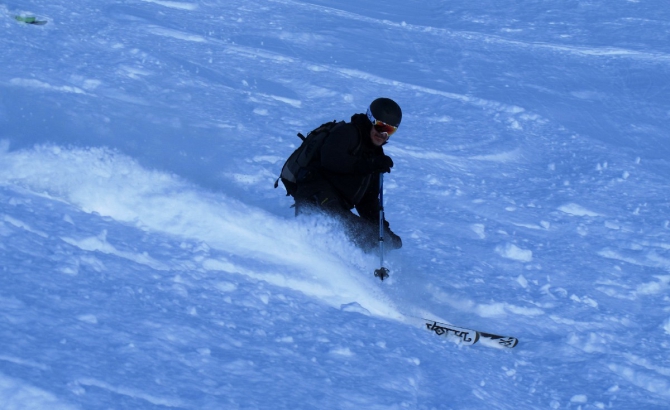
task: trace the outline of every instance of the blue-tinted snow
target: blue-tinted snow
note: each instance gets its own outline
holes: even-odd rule
[[[666,408],[670,397],[670,211],[668,175],[670,108],[670,11],[664,1],[587,1],[464,2],[291,0],[163,1],[7,1],[0,5],[0,284],[0,408],[102,409],[115,408],[249,409],[307,408],[368,409]],[[300,140],[296,136],[326,121],[349,118],[378,96],[394,97],[404,109],[403,125],[387,146],[397,165],[385,180],[386,215],[405,246],[386,257],[393,278],[382,285],[372,276],[379,255],[363,254],[347,241],[337,222],[318,218],[293,219],[290,200],[271,187],[282,164]],[[453,344],[407,323],[404,315],[425,316],[519,337],[520,345],[511,351]],[[14,15],[33,15],[49,22],[41,27],[16,22]]]

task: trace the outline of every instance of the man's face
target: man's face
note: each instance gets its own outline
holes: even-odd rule
[[[376,130],[375,127],[372,127],[370,133],[370,137],[373,144],[378,147],[383,145],[383,144],[387,142],[388,138],[389,138],[387,133],[381,133]]]

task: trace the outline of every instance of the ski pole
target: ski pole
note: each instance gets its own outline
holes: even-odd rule
[[[375,277],[379,277],[381,281],[390,276],[389,275],[389,270],[383,266],[384,264],[384,217],[383,194],[383,173],[379,173],[379,242],[380,264],[380,268],[375,270],[374,275]]]

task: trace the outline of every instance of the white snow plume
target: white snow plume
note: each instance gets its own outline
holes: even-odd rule
[[[222,270],[242,274],[277,285],[293,289],[318,298],[335,307],[355,301],[373,314],[396,319],[400,316],[387,297],[372,284],[372,275],[361,275],[361,271],[372,270],[372,258],[364,254],[347,241],[337,223],[320,218],[306,218],[300,221],[282,219],[219,193],[211,193],[198,188],[173,175],[144,168],[128,156],[103,148],[64,148],[53,145],[41,145],[29,150],[0,153],[0,184],[13,184],[66,201],[88,212],[95,212],[122,222],[131,223],[140,228],[204,242],[211,247],[254,262],[238,266],[226,260],[207,259],[200,264],[206,270]]]

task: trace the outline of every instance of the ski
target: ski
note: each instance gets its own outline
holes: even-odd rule
[[[478,342],[488,346],[502,348],[513,348],[518,345],[518,339],[510,336],[503,336],[447,324],[427,319],[423,319],[425,326],[427,330],[434,333],[439,336],[445,337],[456,341],[464,345],[472,345]]]

